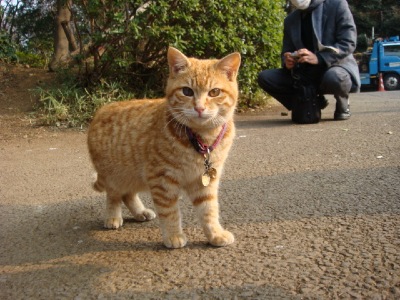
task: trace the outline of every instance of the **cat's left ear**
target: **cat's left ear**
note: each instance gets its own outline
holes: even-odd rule
[[[170,72],[170,73],[175,75],[176,74],[185,71],[190,65],[190,63],[188,59],[185,55],[175,48],[174,47],[170,47],[169,46],[167,55]]]
[[[230,81],[232,81],[236,79],[240,65],[241,61],[241,58],[240,53],[236,52],[233,53],[228,55],[220,60],[217,64],[217,68],[224,72],[227,76]]]

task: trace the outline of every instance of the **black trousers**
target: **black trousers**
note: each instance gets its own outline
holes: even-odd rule
[[[356,90],[356,86],[352,82],[350,74],[342,67],[332,67],[328,69],[323,69],[310,65],[300,71],[306,75],[307,79],[310,83],[315,85],[318,95],[330,94],[334,95],[336,102],[336,113],[346,112],[349,108],[349,93]],[[285,68],[278,69],[265,70],[259,73],[258,78],[259,86],[265,91],[277,100],[289,110],[291,110],[293,101],[297,100],[297,90],[294,86],[294,80],[292,75],[292,71]]]

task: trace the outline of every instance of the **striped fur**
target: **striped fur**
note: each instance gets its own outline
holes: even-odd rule
[[[143,221],[155,218],[155,213],[150,209],[144,207],[138,195],[141,192],[150,191],[156,211],[159,217],[164,244],[170,248],[179,248],[185,246],[186,238],[182,231],[179,201],[184,194],[191,200],[196,210],[208,241],[214,246],[224,246],[232,243],[235,239],[230,232],[223,229],[219,222],[218,187],[223,165],[233,141],[235,133],[233,114],[237,103],[238,91],[236,78],[240,62],[240,55],[236,53],[231,54],[220,60],[200,60],[187,57],[171,46],[168,50],[168,61],[170,70],[165,99],[146,99],[112,103],[101,108],[96,114],[89,128],[88,135],[88,145],[91,158],[98,175],[93,187],[98,191],[107,191],[105,228],[115,228],[122,227],[121,202],[127,206],[135,219]],[[217,171],[217,178],[212,179],[209,186],[204,187],[201,182],[201,176],[204,171],[204,157],[195,151],[185,132],[185,125],[199,135],[206,144],[211,145],[218,135],[224,123],[227,123],[227,130],[221,142],[211,154],[211,160]]]

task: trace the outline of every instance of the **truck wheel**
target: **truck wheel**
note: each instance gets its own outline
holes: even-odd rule
[[[388,74],[384,75],[384,86],[385,90],[392,91],[390,90],[395,90],[400,88],[400,76],[396,74]]]

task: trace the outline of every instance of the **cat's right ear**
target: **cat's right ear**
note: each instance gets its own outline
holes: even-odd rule
[[[238,73],[238,70],[240,66],[241,62],[241,58],[240,53],[236,52],[233,53],[223,58],[218,62],[217,67],[224,72],[230,81],[231,81],[235,80]]]
[[[175,48],[169,46],[167,55],[170,72],[170,73],[175,75],[176,74],[183,72],[190,66],[190,63],[188,59],[185,55]]]

